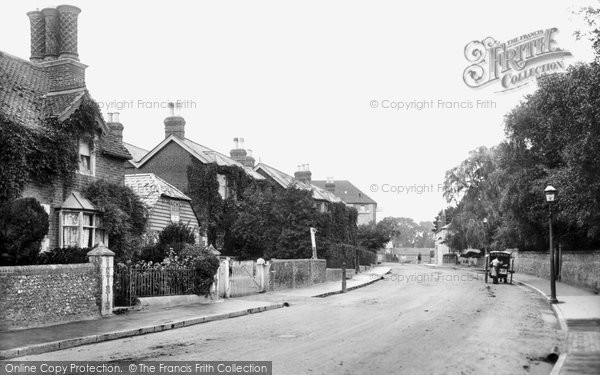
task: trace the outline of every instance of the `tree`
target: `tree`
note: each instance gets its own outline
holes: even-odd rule
[[[373,223],[365,224],[358,226],[357,238],[359,246],[360,246],[372,251],[376,251],[382,248],[390,241],[391,237],[391,233],[385,230],[385,227],[381,225],[377,225]]]
[[[49,226],[48,216],[44,209],[35,198],[20,198],[0,205],[0,264],[7,265],[34,264],[40,249],[41,242],[48,232]]]

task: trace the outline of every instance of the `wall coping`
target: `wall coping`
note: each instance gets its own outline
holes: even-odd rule
[[[308,261],[315,262],[326,262],[326,259],[271,259],[270,262],[274,263],[293,262],[310,262]]]
[[[44,265],[33,265],[0,267],[0,276],[26,275],[49,274],[56,274],[60,273],[73,272],[77,273],[95,271],[96,267],[93,263],[79,263],[77,264],[66,264]]]

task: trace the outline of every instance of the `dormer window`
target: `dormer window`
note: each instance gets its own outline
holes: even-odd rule
[[[95,159],[94,154],[91,149],[89,141],[81,139],[79,141],[79,172],[82,174],[91,175],[95,175]]]

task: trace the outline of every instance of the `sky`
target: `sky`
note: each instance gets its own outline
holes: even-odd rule
[[[445,172],[467,158],[469,151],[483,145],[491,148],[504,138],[503,116],[535,89],[534,83],[504,93],[498,84],[475,89],[464,84],[463,72],[470,64],[463,53],[468,43],[490,37],[502,42],[539,30],[556,27],[555,42],[573,55],[563,60],[566,65],[593,60],[590,41],[574,39],[574,31],[586,27],[573,11],[596,1],[508,1],[498,2],[466,1],[267,1],[92,1],[62,0],[83,9],[79,17],[79,61],[89,66],[86,71],[86,86],[105,114],[119,110],[125,141],[150,150],[164,138],[164,118],[168,115],[167,102],[181,100],[187,138],[226,154],[233,148],[233,137],[242,137],[256,159],[292,175],[300,164],[309,164],[314,180],[334,179],[350,181],[378,203],[378,220],[388,216],[412,218],[416,221],[431,221],[446,204],[439,186],[443,183]],[[28,0],[3,2],[0,20],[0,50],[26,59],[30,56],[28,11],[63,4]]]

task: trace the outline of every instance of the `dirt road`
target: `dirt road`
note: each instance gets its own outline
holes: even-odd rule
[[[521,286],[484,284],[481,276],[454,270],[436,270],[416,265],[396,265],[386,279],[366,287],[342,295],[291,301],[290,307],[257,314],[169,331],[22,358],[26,360],[104,360],[109,361],[132,360],[273,360],[274,374],[419,374],[423,373],[498,374],[548,374],[553,365],[539,358],[544,358],[564,342],[550,307],[539,295]]]

